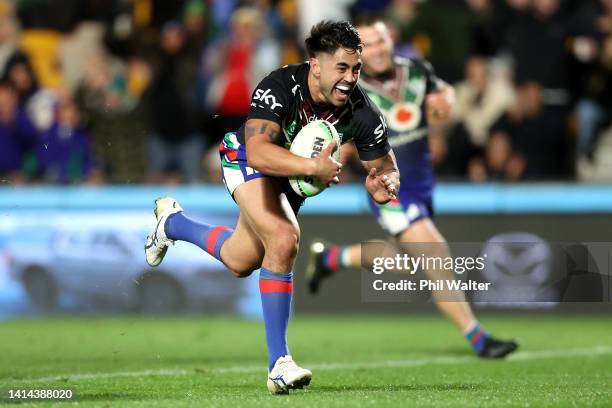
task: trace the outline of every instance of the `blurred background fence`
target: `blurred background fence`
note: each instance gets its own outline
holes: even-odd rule
[[[54,312],[85,313],[158,313],[177,312],[238,314],[248,317],[259,317],[260,310],[257,279],[235,279],[218,262],[190,244],[180,243],[173,247],[161,268],[153,270],[146,265],[143,255],[144,237],[154,222],[150,204],[161,192],[173,195],[198,218],[212,223],[234,225],[238,209],[221,186],[195,187],[191,186],[91,187],[62,187],[44,186],[0,190],[0,309],[3,317]],[[450,242],[484,242],[507,233],[528,233],[530,241],[569,242],[598,242],[612,252],[612,245],[608,244],[612,221],[612,186],[563,184],[475,185],[441,184],[436,193],[437,223]],[[301,220],[303,248],[296,264],[296,313],[401,313],[408,308],[412,311],[431,311],[432,305],[418,300],[408,305],[364,303],[361,298],[359,272],[350,273],[343,279],[331,280],[323,292],[316,297],[308,296],[303,279],[307,255],[306,244],[311,238],[322,237],[343,243],[385,237],[370,214],[362,186],[337,186],[308,201],[301,211]],[[610,261],[599,266],[603,282],[602,297],[598,303],[561,305],[556,302],[547,304],[505,305],[515,309],[568,308],[573,310],[610,311]]]

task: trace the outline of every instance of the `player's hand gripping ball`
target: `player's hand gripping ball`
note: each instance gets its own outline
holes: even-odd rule
[[[302,157],[311,158],[317,157],[334,139],[336,142],[336,148],[331,157],[338,161],[340,157],[340,145],[341,141],[337,132],[333,125],[324,120],[316,120],[311,122],[302,128],[295,137],[290,147],[290,151],[294,154]],[[297,194],[303,197],[311,197],[316,195],[323,191],[327,186],[316,178],[307,176],[302,176],[298,177],[290,177],[289,181],[292,188]]]

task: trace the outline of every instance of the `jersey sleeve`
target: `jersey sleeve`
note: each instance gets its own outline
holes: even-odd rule
[[[388,140],[388,134],[386,122],[381,112],[375,106],[371,105],[359,111],[355,116],[356,120],[353,129],[353,139],[361,161],[366,161],[375,160],[384,156],[391,150]]]
[[[280,125],[288,110],[289,104],[289,99],[291,92],[284,83],[282,76],[282,69],[271,73],[260,82],[255,89],[251,97],[250,107],[247,119],[263,119],[272,121]]]

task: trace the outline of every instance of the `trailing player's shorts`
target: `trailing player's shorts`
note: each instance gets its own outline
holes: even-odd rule
[[[272,178],[278,182],[286,195],[293,210],[296,215],[305,200],[294,192],[289,183],[288,178],[284,177],[272,177],[262,173],[247,165],[247,155],[245,146],[238,141],[235,133],[229,131],[225,136],[219,146],[219,153],[221,158],[222,174],[224,183],[228,191],[232,197],[236,188],[242,184],[257,178],[266,177]]]
[[[397,198],[384,205],[377,204],[370,196],[369,198],[370,206],[378,221],[383,229],[392,235],[397,235],[408,229],[410,225],[421,219],[428,218],[433,218],[434,214],[433,207],[433,202],[431,194],[419,195],[405,190],[401,190]]]

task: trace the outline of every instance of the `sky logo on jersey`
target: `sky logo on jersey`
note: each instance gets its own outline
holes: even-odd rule
[[[381,122],[376,128],[374,131],[375,137],[375,139],[377,142],[382,139],[385,130],[387,126],[384,118],[382,115],[378,117],[380,118]]]
[[[266,104],[270,106],[270,109],[274,110],[277,107],[282,107],[282,104],[278,103],[277,104],[276,97],[270,93],[272,91],[269,89],[264,90],[260,89],[255,90],[254,98],[252,99],[261,101]]]

